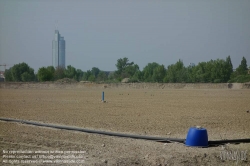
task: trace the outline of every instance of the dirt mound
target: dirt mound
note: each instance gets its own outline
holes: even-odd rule
[[[60,79],[55,82],[57,83],[77,83],[77,81],[73,79],[67,78],[62,78],[64,79]]]
[[[250,82],[247,82],[243,84],[243,88],[246,89],[250,89]]]
[[[241,83],[229,83],[228,86],[228,88],[233,89],[242,89],[243,88],[244,90],[243,84]]]
[[[120,82],[124,83],[128,83],[130,79],[129,78],[125,78]]]

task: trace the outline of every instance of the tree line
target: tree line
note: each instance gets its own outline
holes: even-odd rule
[[[249,71],[245,57],[242,58],[241,62],[238,67],[234,71],[230,56],[228,56],[225,60],[223,59],[211,60],[207,62],[201,62],[197,65],[193,65],[185,66],[183,61],[179,60],[174,64],[172,64],[166,67],[155,62],[149,63],[141,70],[140,70],[138,65],[133,62],[129,62],[129,59],[125,57],[117,60],[116,66],[117,70],[112,72],[103,71],[96,67],[93,67],[91,70],[83,71],[81,69],[77,69],[70,65],[67,66],[67,68],[54,68],[53,66],[43,67],[39,68],[38,72],[35,74],[33,69],[25,63],[20,63],[15,65],[9,69],[5,70],[5,80],[8,81],[22,82],[39,81],[54,81],[65,78],[69,78],[78,81],[104,82],[106,83],[117,82],[121,82],[125,78],[129,78],[129,82],[148,82],[171,83],[229,83],[236,82],[241,83],[250,81],[250,76]]]

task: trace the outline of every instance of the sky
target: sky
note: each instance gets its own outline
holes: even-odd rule
[[[56,28],[64,38],[66,42],[66,66],[71,65],[78,69],[85,71],[95,67],[105,71],[112,71],[116,70],[115,64],[119,58],[127,57],[129,61],[138,64],[141,70],[149,63],[155,62],[166,66],[176,63],[180,58],[187,67],[191,63],[199,64],[199,62],[220,59],[225,59],[230,54],[234,69],[238,67],[244,55],[250,67],[250,0],[133,0],[0,0],[0,65],[7,64],[7,68],[19,63],[25,62],[36,71],[41,67],[52,65],[52,42]],[[4,66],[0,66],[0,70],[4,70]]]

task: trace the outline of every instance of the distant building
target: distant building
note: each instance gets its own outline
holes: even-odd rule
[[[55,30],[55,34],[54,39],[52,42],[52,64],[55,68],[62,67],[60,68],[65,68],[65,42],[64,37],[61,36],[58,30]]]

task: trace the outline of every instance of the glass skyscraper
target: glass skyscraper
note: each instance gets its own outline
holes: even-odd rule
[[[55,68],[62,67],[60,68],[65,68],[65,42],[64,37],[61,36],[58,30],[55,30],[55,34],[54,39],[52,42],[52,64]]]

